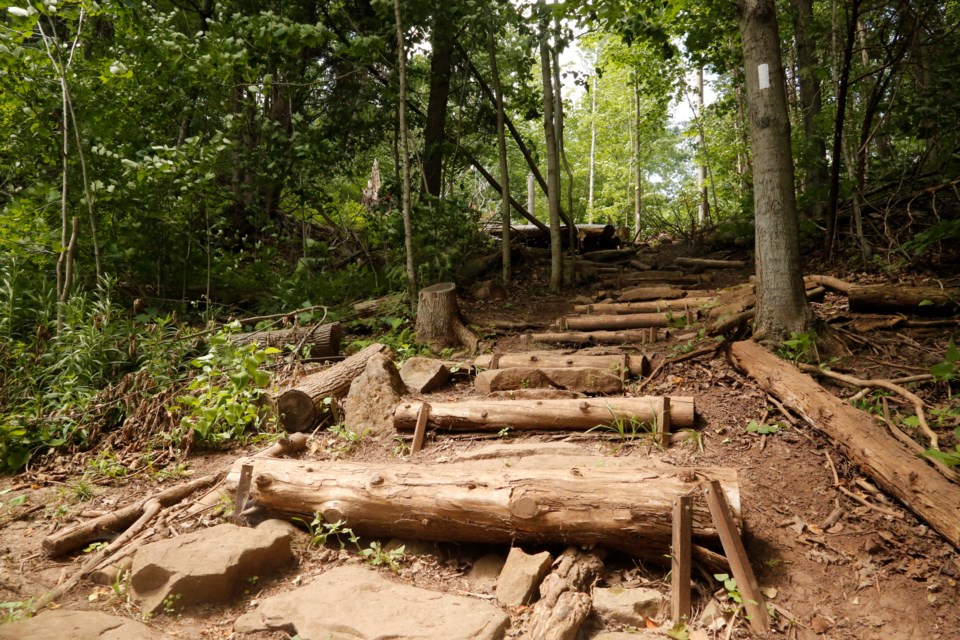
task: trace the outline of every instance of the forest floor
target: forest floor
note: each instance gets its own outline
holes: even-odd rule
[[[695,396],[698,436],[662,451],[643,439],[615,441],[598,434],[475,436],[438,434],[430,438],[420,460],[440,460],[462,451],[495,443],[569,440],[596,454],[655,458],[672,465],[733,467],[738,470],[747,549],[759,581],[781,613],[773,637],[800,638],[915,640],[960,638],[960,561],[955,549],[898,503],[872,488],[870,481],[825,438],[797,420],[781,414],[762,389],[727,363],[722,351],[664,367],[641,393]],[[54,479],[42,471],[0,479],[0,490],[11,489],[0,501],[27,494],[26,503],[0,511],[0,598],[7,613],[16,612],[17,604],[51,589],[80,566],[76,558],[47,559],[40,543],[49,532],[94,513],[108,511],[157,490],[157,476],[132,474],[120,480],[76,475]],[[305,583],[335,564],[357,561],[355,554],[308,547],[306,533],[297,543],[298,565],[278,576],[262,579],[230,605],[196,608],[150,618],[149,625],[172,636],[183,638],[288,638],[284,632],[243,637],[232,633],[233,621],[265,597]],[[950,331],[923,329],[881,330],[865,333],[835,321],[832,332],[847,348],[832,368],[865,378],[891,378],[923,372],[942,360]],[[506,547],[407,541],[407,556],[394,579],[418,586],[453,593],[476,592],[465,576],[476,559],[492,551],[506,555]],[[505,301],[465,301],[464,312],[476,326],[493,317],[546,325],[570,310],[574,296],[592,296],[601,285],[588,285],[560,296],[547,295],[544,270],[534,270],[531,276],[513,288]],[[306,456],[320,459],[397,460],[396,441],[369,438],[348,449],[331,433],[316,434]],[[607,558],[603,586],[651,586],[669,594],[669,578],[666,569],[613,554]],[[60,600],[61,608],[101,610],[141,618],[120,589],[83,583]],[[178,471],[196,476],[229,466],[243,451],[193,454]],[[675,339],[637,348],[655,362],[708,344],[710,339],[693,336],[682,342]],[[537,348],[519,334],[488,334],[480,344],[484,351],[512,352]],[[694,599],[694,615],[721,587],[695,574],[698,594]],[[713,271],[712,289],[747,281],[750,271]],[[845,301],[830,294],[814,308],[823,320],[842,313]],[[747,637],[747,626],[742,621],[736,628],[700,629],[700,638]],[[461,399],[475,394],[469,383],[460,383],[430,396],[438,400]],[[507,637],[518,637],[530,612],[522,607],[510,610],[512,625]],[[928,404],[944,406],[948,389],[942,384],[922,389]],[[839,492],[838,482],[890,513],[868,508]],[[682,248],[665,244],[653,258],[665,266]],[[779,427],[765,436],[746,430],[751,421]],[[877,275],[836,273],[852,282],[882,281]],[[615,625],[591,619],[592,630],[623,630]],[[838,506],[843,514],[825,529],[820,526]],[[635,394],[639,381],[631,382],[627,395]],[[849,389],[833,388],[840,395],[852,395]],[[784,612],[796,622],[786,623]]]

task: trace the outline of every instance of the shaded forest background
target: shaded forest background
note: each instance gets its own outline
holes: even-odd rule
[[[190,328],[218,318],[310,308],[299,320],[335,319],[350,302],[407,287],[401,208],[398,43],[393,1],[270,2],[3,2],[0,50],[0,469],[21,469],[33,456],[64,445],[86,447],[154,403],[155,423],[140,426],[159,449],[238,438],[258,417],[257,392],[268,384],[258,369],[278,354],[234,346],[221,335]],[[500,224],[496,122],[488,41],[492,33],[507,117],[517,133],[506,140],[512,196],[525,206],[531,163],[546,175],[539,43],[546,36],[554,53],[574,52],[582,62],[562,69],[562,205],[573,220],[624,226],[627,239],[655,239],[661,234],[715,247],[752,247],[752,169],[736,3],[720,1],[509,3],[485,0],[409,1],[402,3],[413,171],[412,221],[416,279],[420,287],[460,276],[469,259],[498,251],[483,224]],[[777,3],[804,250],[823,262],[842,260],[852,269],[897,273],[941,263],[957,252],[960,167],[960,3],[927,1],[794,0]],[[697,102],[689,80],[704,70],[716,99],[685,124],[670,118],[676,102]],[[400,309],[386,322],[407,349],[409,320]],[[547,221],[547,199],[537,185],[535,218]],[[189,384],[202,401],[176,403]]]

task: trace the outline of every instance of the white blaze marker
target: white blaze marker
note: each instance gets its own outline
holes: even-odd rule
[[[769,68],[767,63],[763,63],[758,66],[758,70],[759,86],[760,90],[770,89]]]

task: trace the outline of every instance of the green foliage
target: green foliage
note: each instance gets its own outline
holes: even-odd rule
[[[374,567],[387,566],[394,572],[398,572],[405,553],[404,544],[387,552],[378,541],[371,542],[369,546],[365,548],[360,544],[360,539],[350,528],[346,527],[343,519],[333,523],[325,522],[321,513],[318,511],[311,522],[307,522],[299,518],[293,518],[306,526],[311,536],[310,546],[325,546],[333,537],[338,543],[342,551],[348,544],[354,547],[358,554],[369,564]]]
[[[803,333],[796,332],[791,333],[791,338],[784,341],[782,346],[778,351],[778,355],[795,363],[804,362],[812,362],[816,360],[816,346],[817,334],[813,329]]]
[[[336,424],[329,427],[327,430],[334,438],[335,445],[334,449],[339,453],[346,455],[352,453],[372,431],[368,428],[361,432],[357,432],[351,429],[345,424]]]
[[[742,596],[739,590],[735,579],[728,574],[722,573],[720,574],[715,574],[714,578],[722,583],[728,597],[731,600],[736,603],[742,605],[744,601]]]
[[[950,381],[960,377],[960,349],[958,349],[952,337],[948,343],[947,350],[943,361],[930,367],[929,372],[939,381]]]
[[[275,427],[275,416],[263,411],[263,398],[270,381],[270,374],[261,368],[280,350],[272,347],[261,349],[256,344],[236,345],[229,340],[230,332],[222,331],[211,336],[209,353],[192,360],[190,364],[199,371],[187,388],[188,394],[177,399],[186,408],[181,422],[182,428],[192,431],[199,443],[216,446],[231,440],[241,439],[249,431],[272,431]]]
[[[755,420],[751,420],[746,427],[746,432],[758,435],[764,435],[775,434],[780,430],[782,425],[780,423],[760,424]]]
[[[939,461],[951,468],[955,468],[960,467],[960,426],[954,430],[954,435],[958,442],[955,446],[953,451],[940,451],[933,449],[926,449],[922,455]]]

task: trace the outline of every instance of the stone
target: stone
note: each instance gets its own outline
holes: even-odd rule
[[[625,632],[601,632],[596,635],[592,635],[589,640],[666,640],[669,636],[656,631],[644,629],[639,629],[635,631]]]
[[[167,640],[171,637],[153,630],[145,624],[126,617],[119,617],[96,611],[44,610],[36,616],[0,626],[0,640],[127,640],[131,639],[144,640]]]
[[[409,390],[418,393],[428,393],[440,387],[448,381],[451,376],[451,372],[448,366],[442,361],[423,357],[411,357],[404,362],[399,371],[401,379]]]
[[[497,391],[537,388],[553,388],[582,393],[603,393],[608,394],[623,393],[623,382],[620,376],[609,370],[590,367],[563,367],[561,368],[516,368],[494,369],[481,372],[476,376],[475,387],[478,392],[486,394]]]
[[[471,585],[474,590],[486,592],[493,590],[498,582],[498,578],[505,564],[505,559],[502,555],[495,553],[488,553],[475,561],[466,575],[466,579]]]
[[[699,625],[709,630],[717,630],[721,629],[726,625],[728,616],[716,600],[712,599],[704,606],[697,619]]]
[[[533,555],[527,554],[521,549],[517,547],[512,547],[497,582],[496,595],[497,601],[504,606],[518,606],[530,603],[540,584],[550,570],[553,559],[549,551]]]
[[[267,520],[255,528],[240,527],[232,524],[224,524],[176,537],[148,544],[137,551],[134,559],[131,577],[131,594],[146,613],[154,613],[169,608],[177,609],[203,603],[226,602],[244,589],[249,579],[258,578],[278,570],[294,560],[291,542],[295,528],[289,523],[279,520]]]
[[[240,617],[233,627],[237,633],[247,633],[280,630],[305,640],[371,640],[388,638],[396,640],[502,640],[510,618],[496,606],[476,599],[427,590],[387,580],[374,570],[363,566],[346,565],[330,569],[308,585],[264,599],[256,610]]]
[[[384,354],[376,354],[369,359],[364,370],[352,383],[344,404],[344,419],[347,426],[358,433],[371,432],[375,435],[393,437],[395,433],[393,422],[394,412],[406,390],[404,383],[395,365],[389,357]]]
[[[612,587],[610,588],[594,588],[593,593],[593,607],[596,613],[607,619],[613,620],[621,623],[641,628],[645,627],[645,617],[656,618],[665,599],[658,590],[646,588],[634,588]]]

